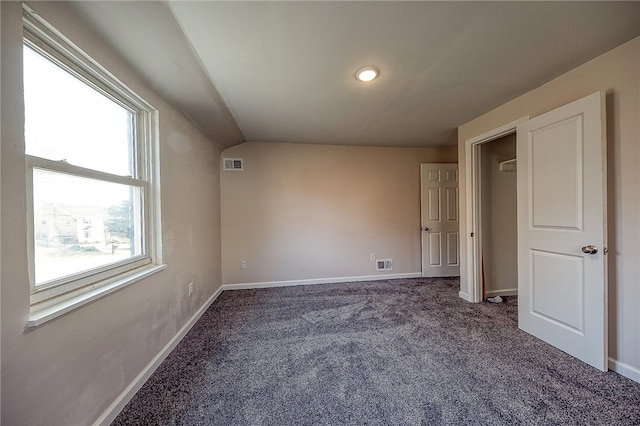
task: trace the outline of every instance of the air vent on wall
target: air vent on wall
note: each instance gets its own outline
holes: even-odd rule
[[[392,270],[392,259],[380,259],[376,260],[376,271],[383,271]]]
[[[226,171],[242,171],[243,169],[243,159],[241,158],[224,158],[223,161],[223,165],[224,163],[223,169]]]

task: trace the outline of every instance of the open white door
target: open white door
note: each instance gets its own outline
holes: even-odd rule
[[[604,94],[599,92],[532,119],[517,126],[518,172],[518,258],[519,328],[603,371],[607,371],[607,298],[605,250],[606,244],[606,150],[604,111]]]
[[[429,277],[459,276],[459,226],[458,203],[458,164],[421,164],[421,223],[422,245],[422,276]]]

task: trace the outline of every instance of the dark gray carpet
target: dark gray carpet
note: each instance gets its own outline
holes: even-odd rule
[[[319,424],[414,425],[421,424],[554,425],[640,425],[640,385],[613,372],[602,373],[517,329],[517,299],[508,297],[504,304],[471,304],[458,298],[458,279],[410,279],[224,292],[118,416],[113,425],[312,425]]]

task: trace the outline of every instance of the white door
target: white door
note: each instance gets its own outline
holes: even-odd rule
[[[523,123],[517,127],[518,187],[518,263],[519,324],[520,328],[603,371],[607,370],[607,313],[605,253],[606,241],[606,147],[604,113],[604,94],[596,93]]]
[[[459,276],[459,230],[458,207],[458,164],[421,164],[421,223],[422,245],[422,276],[429,277]]]

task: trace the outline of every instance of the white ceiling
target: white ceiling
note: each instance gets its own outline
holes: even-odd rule
[[[163,96],[179,108],[223,147],[249,141],[396,146],[439,146],[456,144],[456,127],[510,100],[640,34],[640,1],[626,2],[300,2],[206,2],[174,1],[166,2],[73,2],[73,8]],[[365,64],[378,67],[382,75],[371,83],[356,82],[354,72]]]

